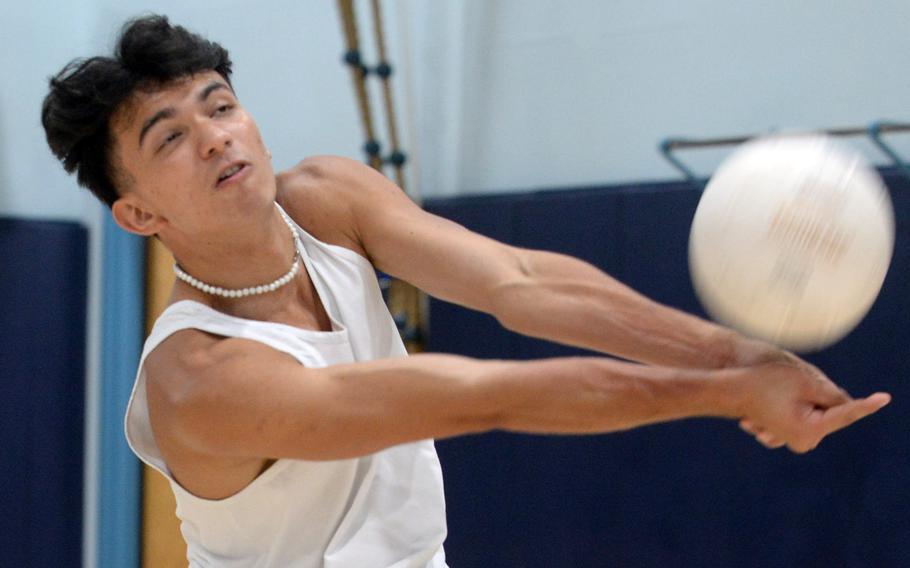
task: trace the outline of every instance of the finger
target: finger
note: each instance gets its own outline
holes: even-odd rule
[[[758,430],[752,422],[746,419],[744,419],[739,422],[739,427],[743,430],[753,435],[757,434]]]
[[[841,429],[881,409],[890,402],[891,396],[886,393],[876,393],[863,399],[857,399],[825,410],[820,420],[825,435]]]
[[[777,449],[784,446],[785,442],[781,441],[771,434],[767,432],[760,432],[756,437],[757,441],[758,441],[764,446],[769,449]]]
[[[757,439],[759,435],[763,433],[764,431],[756,426],[750,421],[747,419],[742,419],[739,423],[739,427],[744,431]]]

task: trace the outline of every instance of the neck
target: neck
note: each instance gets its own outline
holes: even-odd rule
[[[291,266],[296,252],[291,232],[276,207],[272,207],[270,211],[257,220],[227,229],[223,234],[196,235],[185,244],[176,242],[166,243],[171,249],[180,268],[199,281],[226,289],[241,289],[270,283],[286,274]],[[190,286],[178,281],[178,285]]]

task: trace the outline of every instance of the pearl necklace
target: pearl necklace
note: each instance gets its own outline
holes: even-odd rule
[[[283,220],[291,231],[295,252],[291,268],[286,274],[271,283],[239,289],[227,289],[209,284],[201,281],[188,274],[175,263],[173,267],[176,277],[193,287],[205,293],[230,298],[235,298],[256,295],[274,291],[282,287],[291,281],[299,271],[301,266],[300,245],[296,231],[287,216],[279,209]]]

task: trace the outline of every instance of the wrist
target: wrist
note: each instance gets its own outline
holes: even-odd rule
[[[642,366],[642,371],[648,375],[642,382],[640,389],[649,393],[648,399],[657,403],[659,409],[655,413],[665,420],[700,416],[733,419],[741,417],[748,401],[747,383],[744,379],[747,373],[742,369],[692,369]]]
[[[717,397],[715,407],[717,412],[716,416],[732,419],[739,419],[746,414],[746,407],[749,401],[748,389],[742,369],[730,368],[713,371],[713,383],[716,387]]]
[[[747,339],[736,331],[718,325],[710,334],[708,342],[709,347],[706,351],[708,355],[709,368],[716,369],[722,369],[742,366],[741,362],[748,351]]]
[[[721,341],[724,352],[722,364],[716,368],[733,368],[750,367],[763,364],[788,361],[789,357],[787,353],[774,345],[763,341],[749,338],[733,330],[725,329],[727,333]]]

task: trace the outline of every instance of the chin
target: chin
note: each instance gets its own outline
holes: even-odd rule
[[[271,210],[273,210],[277,195],[277,190],[274,182],[270,183],[265,183],[257,185],[253,190],[245,193],[245,198],[243,201],[243,208],[247,214],[253,215],[257,212]]]

